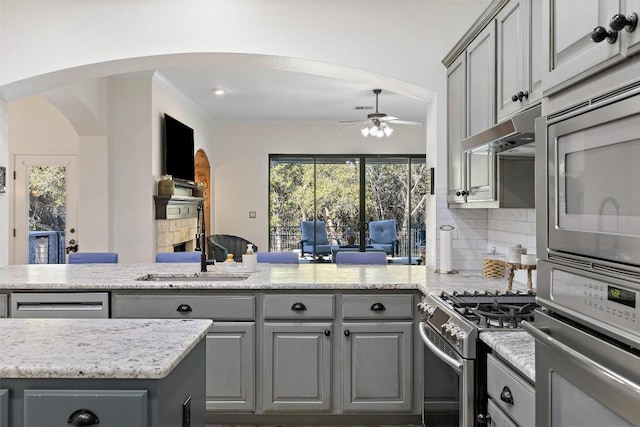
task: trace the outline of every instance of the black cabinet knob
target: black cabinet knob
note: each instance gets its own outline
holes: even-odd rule
[[[370,310],[375,311],[385,311],[386,309],[386,307],[381,303],[374,303],[370,308]]]
[[[456,196],[467,196],[469,193],[467,191],[461,190],[463,191],[458,191],[456,192]]]
[[[613,16],[609,23],[611,30],[616,31],[620,31],[624,29],[628,32],[633,32],[636,28],[638,20],[638,16],[635,12],[625,17],[623,14],[617,14]]]
[[[291,310],[296,311],[304,311],[307,309],[305,305],[302,303],[301,303],[297,302],[299,303],[294,303],[291,308]]]
[[[513,98],[511,98],[513,102],[521,102],[525,99],[528,99],[529,93],[528,91],[522,92],[524,91],[521,91],[516,94],[511,97]]]
[[[328,337],[329,336],[331,335],[331,331],[329,330],[325,330],[324,333],[324,335]]]
[[[616,42],[617,38],[617,31],[609,31],[605,28],[601,26],[597,26],[592,32],[590,37],[593,42],[598,43],[603,42],[601,41],[607,40],[608,43],[612,44]]]
[[[89,410],[85,409],[79,409],[71,414],[68,419],[67,424],[74,426],[91,426],[98,425],[100,422],[96,414]]]
[[[177,307],[177,312],[183,312],[181,313],[191,312],[193,311],[189,304],[182,304]]]
[[[344,333],[345,336],[348,337],[350,336],[350,332],[349,330],[345,330]]]
[[[479,424],[490,424],[491,422],[491,418],[490,414],[478,414],[476,418]]]
[[[500,399],[505,402],[509,404],[514,404],[514,402],[512,394],[508,386],[504,386],[504,387],[500,395]]]

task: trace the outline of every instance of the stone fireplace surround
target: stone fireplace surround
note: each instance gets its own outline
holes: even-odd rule
[[[181,219],[156,219],[156,238],[157,242],[156,247],[157,253],[170,252],[174,252],[174,246],[185,242],[185,251],[193,251],[195,247],[195,237],[197,229],[197,218],[185,218]]]

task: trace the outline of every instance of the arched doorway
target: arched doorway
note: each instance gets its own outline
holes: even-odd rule
[[[204,183],[204,197],[205,219],[206,230],[208,234],[213,234],[210,222],[211,203],[210,192],[210,165],[207,154],[202,149],[198,149],[195,155],[194,162],[195,160],[195,181]]]

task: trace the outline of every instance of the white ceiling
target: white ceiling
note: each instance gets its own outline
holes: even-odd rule
[[[169,68],[156,70],[166,79],[212,117],[214,121],[227,122],[334,122],[340,127],[339,120],[365,120],[368,113],[375,112],[375,96],[372,92],[373,88],[360,83],[304,73],[284,71],[262,68],[225,65],[217,65],[211,68]],[[404,120],[419,121],[424,122],[426,113],[426,102],[387,91],[383,90],[379,97],[379,111]],[[226,93],[222,96],[215,96],[211,90],[215,88],[225,89]],[[356,110],[355,106],[368,106],[374,108],[367,110]]]

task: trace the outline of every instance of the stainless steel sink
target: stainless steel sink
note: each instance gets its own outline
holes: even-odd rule
[[[157,281],[155,282],[164,281],[201,281],[205,282],[228,281],[240,281],[245,280],[250,276],[247,274],[237,274],[222,275],[220,274],[212,275],[205,273],[196,273],[194,274],[148,274],[136,279],[138,281]]]

